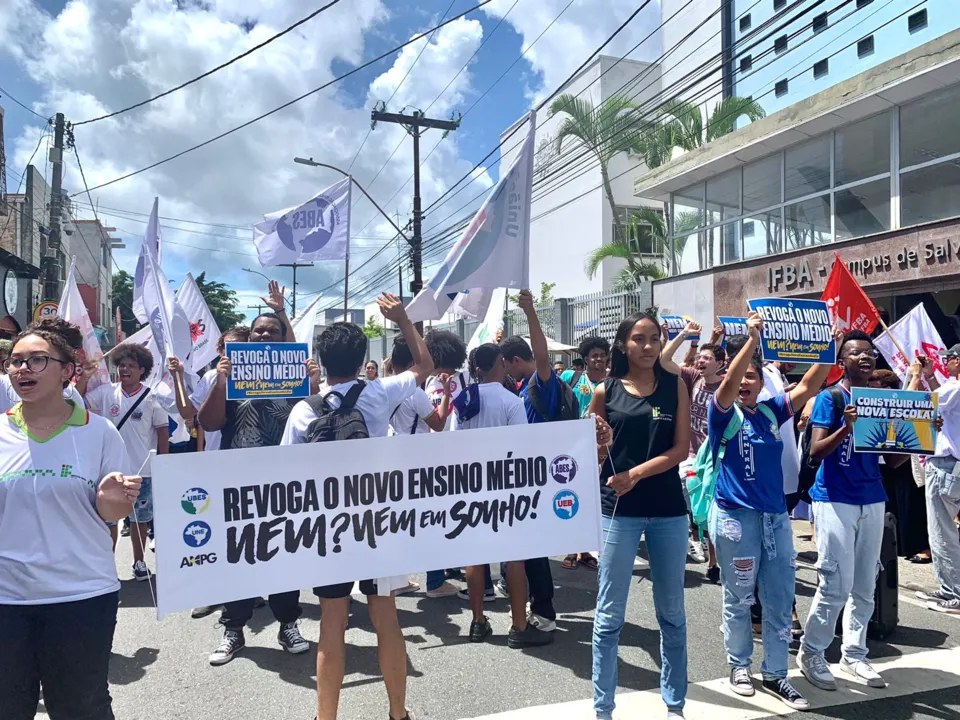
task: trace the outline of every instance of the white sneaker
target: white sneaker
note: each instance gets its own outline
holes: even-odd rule
[[[870,663],[865,660],[855,661],[849,661],[843,658],[840,663],[841,669],[861,683],[873,688],[885,688],[886,684],[880,674],[874,669]]]
[[[418,583],[412,581],[408,581],[407,585],[403,587],[393,590],[392,594],[394,597],[408,594],[412,594],[420,591],[421,587]]]
[[[836,680],[829,666],[822,655],[812,655],[805,653],[802,646],[797,655],[797,663],[803,675],[812,685],[823,690],[834,691],[837,689]]]
[[[703,564],[706,560],[702,547],[700,543],[690,538],[688,542],[688,559],[694,563]]]
[[[956,599],[949,599],[951,600],[937,601],[931,601],[927,603],[927,607],[932,610],[943,613],[956,615],[960,614],[960,600]]]
[[[549,620],[532,612],[528,614],[527,620],[527,624],[542,632],[554,632],[557,628],[557,623],[553,620]]]

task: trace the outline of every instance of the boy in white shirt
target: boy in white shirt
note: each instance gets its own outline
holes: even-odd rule
[[[141,382],[153,370],[153,357],[149,350],[135,343],[125,343],[113,350],[111,359],[121,382],[103,385],[86,392],[87,375],[82,376],[76,387],[84,395],[88,409],[110,420],[117,428],[124,442],[130,463],[130,472],[142,475],[143,479],[140,493],[131,516],[131,537],[134,558],[133,573],[137,581],[147,581],[150,575],[144,559],[150,523],[153,519],[153,506],[151,472],[147,459],[151,450],[156,450],[158,454],[166,454],[169,449],[168,414],[155,394]]]
[[[422,338],[410,321],[400,299],[389,293],[377,300],[384,318],[397,324],[411,351],[413,363],[409,369],[392,377],[370,381],[361,385],[355,405],[362,415],[370,437],[386,437],[391,413],[402,402],[413,394],[433,370],[433,363]],[[320,600],[322,618],[317,660],[318,720],[336,720],[345,666],[345,633],[348,625],[350,598],[353,581],[314,589]],[[371,620],[377,632],[380,666],[388,696],[390,720],[411,720],[405,708],[406,692],[406,660],[405,643],[397,615],[394,596],[378,596],[375,580],[360,581],[360,589],[367,597]],[[319,392],[337,407],[340,401],[334,392],[343,397],[357,392],[358,376],[366,355],[367,339],[360,327],[352,323],[339,322],[331,325],[317,338],[317,351],[327,379]],[[292,409],[280,445],[308,443],[307,430],[317,416],[307,401],[301,401]]]

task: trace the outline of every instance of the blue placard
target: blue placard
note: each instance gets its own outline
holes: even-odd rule
[[[724,332],[721,345],[725,348],[728,338],[739,335],[747,335],[746,317],[722,316],[717,316]]]
[[[929,392],[863,388],[854,387],[852,391],[852,403],[857,409],[857,419],[854,425],[854,448],[856,452],[933,455],[936,447],[937,433],[935,422],[938,414],[938,395]]]
[[[663,315],[660,320],[667,325],[668,333],[668,339],[674,339],[683,331],[687,324],[694,321],[688,316]],[[694,341],[699,341],[700,334],[688,336],[687,340]]]
[[[764,323],[760,346],[764,361],[776,361],[836,364],[836,342],[833,336],[833,327],[826,303],[819,300],[786,299],[768,298],[748,301],[748,306],[763,317]]]
[[[289,398],[305,398],[309,396],[309,380],[306,364],[309,357],[308,345],[304,343],[227,343],[225,347],[226,356],[232,361],[231,375],[227,383],[227,400],[247,400]]]

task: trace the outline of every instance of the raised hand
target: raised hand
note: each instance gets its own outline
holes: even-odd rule
[[[401,323],[407,319],[406,311],[400,299],[395,294],[385,292],[377,299],[377,303],[384,318],[397,324]]]
[[[285,312],[285,286],[281,288],[278,282],[274,280],[270,280],[268,284],[268,298],[261,297],[261,299],[266,306],[270,307],[273,312],[280,314]]]
[[[749,336],[759,341],[763,327],[763,319],[757,312],[752,311],[748,314],[746,323]]]

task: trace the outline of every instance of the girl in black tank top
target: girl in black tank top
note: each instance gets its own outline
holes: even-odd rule
[[[598,718],[612,717],[617,679],[618,646],[632,580],[634,563],[641,538],[646,537],[656,615],[660,627],[662,652],[661,693],[668,710],[681,715],[687,688],[686,626],[683,587],[688,533],[686,509],[678,466],[689,454],[690,418],[689,397],[682,379],[660,367],[661,329],[653,317],[640,312],[624,320],[618,330],[611,357],[611,375],[596,388],[589,410],[608,422],[613,431],[609,457],[602,457],[601,492],[604,532],[599,564],[599,583],[593,637],[594,709]]]

